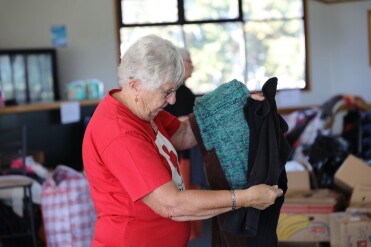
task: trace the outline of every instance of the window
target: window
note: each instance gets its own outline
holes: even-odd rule
[[[156,34],[173,42],[176,46],[189,48],[195,68],[191,78],[187,80],[187,84],[195,94],[203,94],[211,91],[223,83],[236,79],[245,83],[251,91],[259,90],[269,77],[278,77],[278,89],[308,89],[309,87],[306,77],[307,62],[305,40],[305,0],[217,0],[118,0],[118,5],[120,48],[121,54],[139,37],[151,33]]]
[[[24,104],[40,102],[48,102],[59,99],[59,94],[57,78],[56,49],[13,49],[11,50],[0,50],[0,88],[3,93],[4,100],[10,104]]]

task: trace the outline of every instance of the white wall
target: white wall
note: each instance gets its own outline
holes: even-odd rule
[[[310,91],[302,92],[300,96],[301,101],[296,105],[307,106],[320,104],[329,98],[331,94],[330,83],[329,62],[330,64],[328,42],[330,35],[327,31],[328,29],[328,13],[329,5],[310,0],[308,2],[308,28],[309,30],[307,38],[309,42],[308,54],[310,63],[309,68],[309,76],[311,83],[311,87]]]
[[[367,10],[371,8],[371,1],[363,1],[335,4],[325,4],[309,0],[309,29],[311,70],[312,86],[312,90],[307,93],[302,93],[302,100],[301,105],[321,104],[329,98],[335,95],[340,94],[358,95],[364,98],[366,101],[371,102],[371,68],[369,64],[368,57],[369,52],[368,41]]]
[[[105,89],[113,87],[117,87],[117,80],[116,71],[118,54],[116,36],[115,32],[116,26],[115,21],[114,0],[0,0],[0,49],[9,48],[29,48],[52,47],[51,40],[51,25],[66,25],[67,33],[68,45],[57,49],[59,77],[60,87],[61,93],[65,93],[65,84],[74,80],[81,79],[89,79],[94,78],[102,80],[105,84]]]
[[[350,4],[340,4],[336,6],[328,12],[331,17],[329,29],[332,34],[329,40],[330,53],[331,93],[340,93],[345,94],[349,93],[363,96],[371,103],[371,67],[369,63],[369,53],[367,17],[368,10],[371,10],[371,1],[363,1]]]
[[[68,42],[67,47],[58,48],[58,56],[59,76],[62,90],[65,83],[78,79],[98,78],[105,83],[105,91],[116,86],[116,72],[118,52],[116,41],[116,32],[114,0],[0,0],[0,48],[51,47],[51,38],[50,29],[52,25],[63,24],[67,26]],[[368,61],[367,10],[371,8],[371,1],[362,1],[350,3],[332,4],[324,4],[312,0],[308,0],[309,24],[310,75],[312,83],[311,91],[300,93],[300,101],[297,106],[318,105],[337,94],[348,94],[359,95],[371,103],[371,68]]]

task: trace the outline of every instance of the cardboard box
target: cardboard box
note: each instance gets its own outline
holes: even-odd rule
[[[359,184],[357,185],[356,185],[352,193],[350,201],[350,205],[358,204],[371,204],[371,185],[365,184]],[[371,176],[369,179],[371,180]]]
[[[343,201],[344,197],[340,193],[333,190],[327,189],[316,189],[318,190],[313,190],[302,192],[297,192],[287,196],[285,199],[284,208],[287,208],[291,206],[300,206],[301,209],[305,208],[305,211],[308,211],[310,209],[316,209],[317,207],[330,206],[334,209],[337,209]]]
[[[336,172],[334,176],[334,180],[335,184],[346,191],[346,192],[351,193],[355,186],[359,184],[371,184],[371,167],[366,163],[361,160],[353,155],[349,155],[344,161],[343,163]]]
[[[354,203],[356,204],[353,204],[348,207],[347,206],[346,212],[350,213],[367,214],[371,215],[371,203],[358,203],[360,204]]]
[[[351,246],[358,247],[371,247],[371,218],[364,214],[354,214],[343,212],[338,213],[331,213],[330,217],[331,247],[347,247]]]
[[[346,210],[347,213],[357,213],[370,214],[371,216],[371,185],[370,185],[358,184],[360,185],[356,185],[352,193],[349,205],[347,209]]]
[[[329,247],[326,242],[279,242],[279,247]]]
[[[35,161],[36,162],[40,164],[44,164],[45,162],[45,155],[43,151],[35,150],[29,150],[28,153],[28,155],[31,155]]]
[[[300,171],[293,171],[287,172],[288,185],[288,189],[286,193],[286,194],[290,194],[295,193],[299,191],[310,191],[310,182],[309,173],[307,170],[304,170]]]
[[[329,214],[334,212],[341,206],[342,200],[342,195],[334,191],[327,189],[321,189],[305,192],[301,192],[290,194],[285,197],[285,202],[282,206],[277,228],[278,241],[303,242],[321,242],[330,241],[329,222]]]

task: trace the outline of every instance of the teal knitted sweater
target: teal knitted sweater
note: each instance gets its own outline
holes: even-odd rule
[[[233,80],[221,85],[213,91],[203,96],[196,99],[194,109],[194,113],[205,148],[209,151],[214,149],[217,155],[222,169],[231,188],[232,189],[239,189],[246,188],[247,184],[248,157],[249,135],[249,128],[244,116],[243,109],[246,103],[250,93],[246,86],[241,82],[237,80]]]

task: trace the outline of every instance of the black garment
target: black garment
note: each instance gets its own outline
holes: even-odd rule
[[[349,109],[343,119],[343,127],[341,135],[348,143],[349,144],[348,151],[350,153],[358,157],[360,156],[362,151],[361,144],[361,140],[362,136],[361,127],[362,118],[360,110],[355,107],[350,109]]]
[[[361,127],[360,125],[361,131],[361,144],[360,142],[361,148],[361,152],[360,157],[364,159],[365,160],[371,160],[371,111],[367,111],[363,113],[361,117]]]
[[[325,120],[323,119],[328,119],[333,113],[334,107],[338,101],[342,100],[343,99],[343,95],[337,95],[332,97],[328,100],[322,105],[321,104],[320,110],[321,112],[320,119]]]
[[[277,84],[277,78],[271,78],[263,86],[262,91],[266,99],[263,101],[257,101],[249,98],[245,107],[245,114],[250,130],[248,171],[249,175],[248,180],[248,187],[263,183],[270,185],[278,185],[285,193],[287,190],[287,180],[285,166],[291,152],[291,148],[284,135],[288,128],[287,124],[282,117],[278,114],[275,99]],[[280,210],[284,200],[283,196],[276,200],[275,204],[265,210],[261,211],[254,208],[242,208],[227,215],[223,227],[226,231],[247,236],[248,246],[277,246],[278,242],[276,232]]]
[[[176,92],[176,100],[175,104],[171,105],[170,104],[166,106],[165,110],[169,112],[173,115],[178,117],[181,116],[186,116],[193,112],[194,102],[195,104],[195,96],[191,90],[186,86],[183,83]]]
[[[277,109],[274,99],[277,83],[277,78],[269,80],[264,86],[262,91],[267,99],[262,102],[249,99],[246,108],[245,114],[250,127],[249,151],[249,186],[261,183],[266,183],[272,185],[278,184],[280,188],[286,192],[287,188],[287,179],[284,167],[291,149],[283,135],[288,128],[287,124],[277,113]],[[276,231],[280,209],[285,198],[281,197],[276,200],[275,204],[263,211],[255,210],[251,208],[243,208],[230,212],[222,214],[212,218],[211,235],[212,246],[217,247],[234,246],[232,247],[247,246],[252,247],[257,246],[268,247],[277,246],[277,240]],[[230,188],[214,149],[209,151],[205,149],[199,129],[194,114],[190,114],[190,121],[192,129],[204,158],[205,169],[210,188],[214,190],[229,190]],[[248,237],[248,233],[253,236]],[[256,234],[252,234],[254,230]]]
[[[194,111],[193,110],[193,109],[195,101],[195,96],[191,90],[183,83],[176,92],[176,100],[175,104],[171,105],[170,104],[166,106],[165,110],[169,112],[173,115],[177,117],[183,116],[187,116]],[[178,156],[183,158],[186,159],[190,159],[190,150],[185,150],[181,152],[178,152]]]

